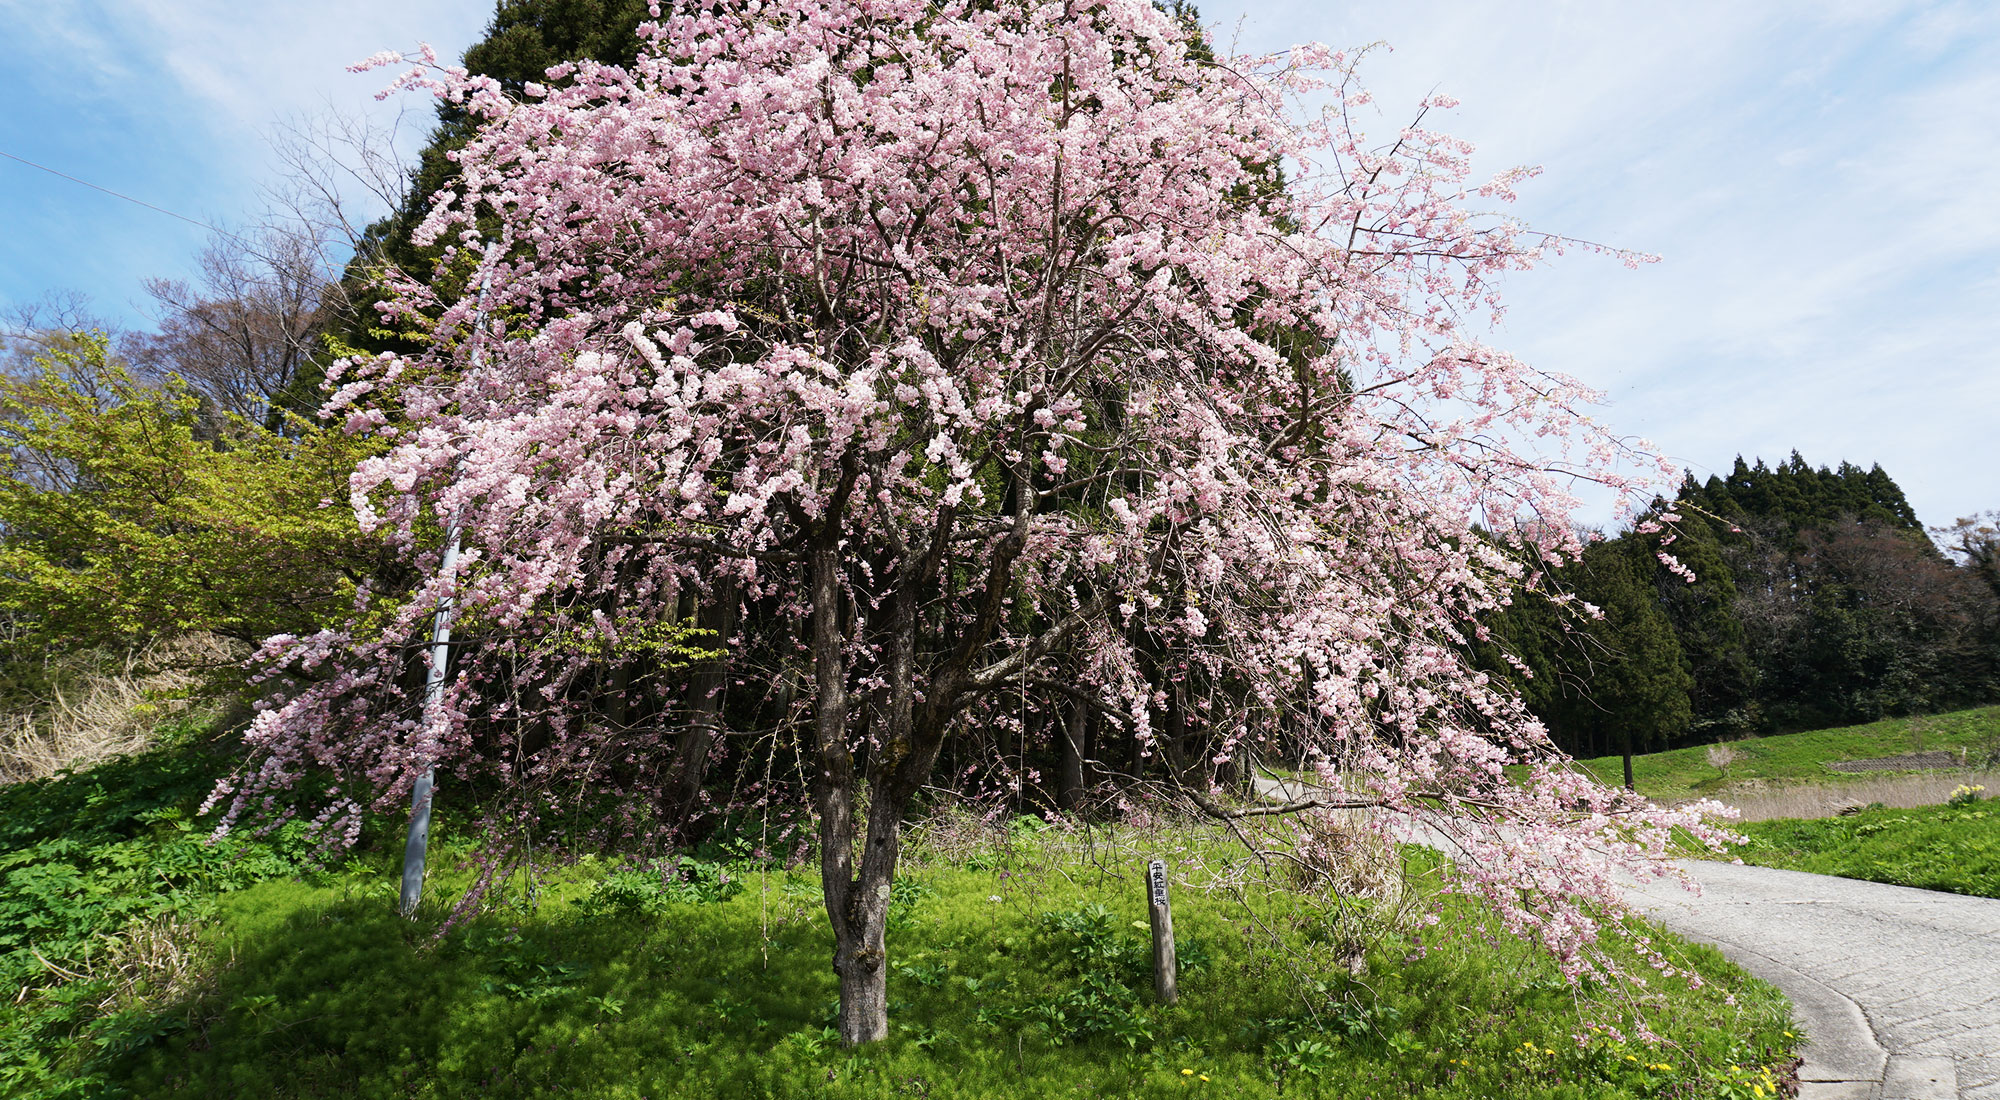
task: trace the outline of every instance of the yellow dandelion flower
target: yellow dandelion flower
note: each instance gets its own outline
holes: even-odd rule
[[[1191,1069],[1184,1068],[1180,1071],[1183,1076],[1192,1076],[1196,1072]]]

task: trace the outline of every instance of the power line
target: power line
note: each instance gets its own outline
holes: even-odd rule
[[[0,150],[0,157],[4,157],[98,191],[172,217],[221,235],[238,239],[237,235],[196,219],[68,174],[20,156]]]

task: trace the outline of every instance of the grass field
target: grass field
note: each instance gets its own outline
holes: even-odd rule
[[[460,1097],[1169,1097],[1718,1098],[1765,1094],[1795,1045],[1782,1000],[1701,946],[1674,947],[1710,984],[1659,981],[1644,998],[1563,983],[1551,962],[1507,936],[1482,934],[1469,902],[1448,902],[1436,927],[1394,921],[1361,901],[1331,907],[1279,888],[1233,896],[1184,863],[1174,905],[1184,968],[1179,1006],[1151,1004],[1138,862],[1145,851],[1216,843],[1182,829],[1119,848],[1026,824],[950,845],[916,836],[893,903],[890,1041],[850,1052],[831,1039],[831,946],[814,874],[745,865],[687,864],[670,876],[592,860],[523,888],[486,914],[445,927],[441,902],[468,873],[448,843],[439,854],[432,904],[414,923],[392,917],[391,857],[377,851],[351,867],[317,871],[294,835],[208,846],[186,816],[186,800],[204,788],[201,758],[167,751],[0,795],[0,963],[20,993],[0,1009],[0,1094],[19,1097]],[[1405,852],[1418,887],[1437,871],[1433,855]],[[1342,961],[1365,940],[1365,970],[1354,975]],[[1638,1042],[1641,1018],[1662,1041]]]
[[[1730,742],[1737,755],[1726,774],[1709,763],[1705,746],[1634,757],[1634,779],[1638,791],[1665,803],[1708,795],[1743,810],[1737,829],[1750,839],[1732,852],[1747,863],[1987,897],[2000,897],[2000,805],[1990,798],[2000,787],[2000,778],[1985,770],[1845,774],[1826,770],[1825,763],[1934,750],[1967,750],[1975,766],[2000,738],[2000,705],[1930,716]],[[1622,783],[1622,761],[1614,756],[1578,762],[1605,783]],[[1953,791],[1975,783],[1986,786],[1985,800],[1944,805]],[[1836,806],[1866,804],[1860,813],[1834,816]]]
[[[1574,997],[1545,961],[1512,944],[1487,945],[1459,925],[1427,938],[1427,945],[1392,936],[1375,946],[1362,979],[1327,966],[1309,1013],[1285,970],[1249,948],[1261,933],[1226,901],[1184,891],[1176,906],[1185,970],[1178,1007],[1152,1006],[1137,881],[1092,881],[1085,865],[1028,858],[976,870],[934,867],[912,876],[894,937],[891,1041],[859,1053],[840,1050],[831,1033],[830,943],[814,884],[804,875],[748,876],[742,893],[637,905],[603,903],[605,878],[594,875],[544,897],[539,908],[477,921],[433,944],[409,936],[387,912],[387,892],[272,884],[233,898],[215,934],[236,963],[176,1018],[188,1024],[111,1067],[110,1080],[145,1097],[478,1095],[499,1098],[569,1093],[609,1097],[1079,1097],[1282,1096],[1599,1097],[1724,1094],[1726,1082],[1748,1083],[1788,1045],[1780,1005],[1701,949],[1688,953],[1719,985],[1702,992],[1675,989],[1655,1026],[1670,1032],[1674,1048],[1621,1042],[1584,1029]],[[1310,927],[1287,930],[1288,949],[1308,954],[1324,944]],[[1735,990],[1744,1007],[1723,1006],[1721,991]]]
[[[1748,784],[1781,785],[1800,782],[1829,785],[1860,785],[1881,777],[1881,772],[1851,776],[1826,770],[1827,762],[1892,756],[1917,751],[1975,749],[2000,736],[2000,705],[1924,717],[1891,719],[1858,726],[1746,739],[1728,743],[1739,758],[1724,772],[1709,764],[1703,745],[1634,757],[1635,788],[1656,800],[1669,803],[1704,796],[1721,796],[1732,786]],[[1623,785],[1622,759],[1613,755],[1578,762],[1606,784]]]
[[[1909,809],[1869,809],[1850,816],[1811,820],[1769,820],[1739,827],[1751,840],[1736,851],[1748,863],[1987,897],[2000,897],[2000,803],[1984,800],[1956,806],[1943,805]]]

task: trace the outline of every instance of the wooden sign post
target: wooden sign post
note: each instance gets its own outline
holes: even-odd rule
[[[1149,862],[1147,877],[1153,953],[1154,983],[1156,998],[1163,1006],[1177,1003],[1177,967],[1172,920],[1168,891],[1166,866],[1162,860],[1156,859]]]

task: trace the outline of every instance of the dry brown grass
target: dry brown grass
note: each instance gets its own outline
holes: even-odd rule
[[[2000,773],[1954,770],[1819,783],[1777,783],[1753,780],[1734,783],[1713,796],[1741,810],[1741,822],[1786,818],[1820,818],[1834,816],[1841,808],[1856,804],[1865,805],[1879,802],[1892,809],[1944,804],[1953,789],[1963,784],[1984,784],[1990,790],[2000,789]]]
[[[1300,818],[1300,838],[1293,853],[1291,868],[1293,880],[1300,889],[1354,898],[1365,898],[1394,903],[1401,900],[1404,885],[1401,855],[1378,833],[1365,824],[1364,810],[1329,810],[1306,814]]]
[[[115,937],[107,937],[107,949],[96,972],[114,981],[114,995],[120,1003],[142,1002],[162,1005],[185,999],[210,971],[196,923],[186,915],[164,914],[128,925]]]
[[[43,965],[63,979],[82,982],[106,980],[109,984],[96,1006],[101,1012],[136,1004],[163,1005],[186,999],[212,970],[196,922],[184,914],[165,913],[128,924],[115,935],[104,935],[97,941],[102,948],[67,966],[54,963],[34,952]]]
[[[164,641],[116,658],[95,654],[74,658],[52,678],[57,685],[25,710],[0,715],[0,784],[40,778],[146,749],[161,722],[186,711],[190,704],[183,692],[199,681],[198,669],[240,660],[237,644],[206,634]]]

